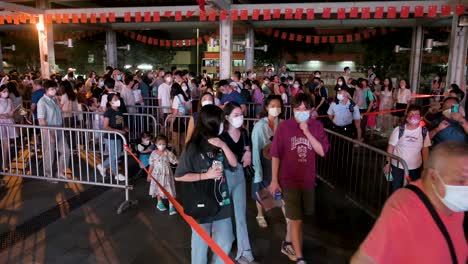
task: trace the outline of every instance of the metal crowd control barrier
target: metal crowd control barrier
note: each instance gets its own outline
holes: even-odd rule
[[[125,189],[125,200],[119,207],[117,211],[118,214],[137,202],[129,200],[129,191],[133,187],[129,185],[128,174],[128,159],[127,154],[122,147],[128,143],[123,134],[112,131],[93,129],[36,126],[12,124],[0,124],[0,136],[2,160],[2,167],[0,175],[14,176],[47,181],[52,183],[63,182]],[[98,164],[109,164],[104,167],[105,176],[100,175]],[[105,171],[108,166],[110,174]],[[107,148],[107,153],[103,150]]]
[[[171,107],[154,106],[140,105],[126,105],[127,109],[129,113],[135,113],[146,114],[154,116],[158,122],[158,123],[163,124],[164,124],[166,117],[170,114],[172,110]]]
[[[154,116],[148,114],[130,113],[123,113],[126,118],[126,123],[129,130],[127,135],[127,139],[131,142],[139,141],[143,132],[149,132],[155,134],[161,133],[160,125]],[[103,112],[87,112],[75,111],[73,112],[69,112],[63,113],[63,121],[64,127],[76,128],[89,129],[102,129],[103,123]]]
[[[335,132],[325,129],[330,145],[329,151],[325,157],[317,159],[317,177],[330,186],[344,192],[348,199],[371,216],[375,218],[379,213],[389,195],[389,184],[383,172],[383,168],[389,158],[402,165],[407,176],[408,174],[408,168],[406,162],[400,158],[387,152],[344,136]]]

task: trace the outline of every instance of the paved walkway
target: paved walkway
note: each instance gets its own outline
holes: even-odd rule
[[[61,183],[53,184],[43,181],[6,177],[9,186],[0,190],[0,258],[2,263],[149,263],[190,263],[190,229],[180,216],[170,216],[155,210],[155,201],[148,196],[148,183],[142,178],[135,181],[135,190],[131,192],[132,198],[139,200],[139,204],[119,215],[115,212],[124,198],[124,192],[120,190]],[[312,263],[346,263],[372,225],[372,220],[322,183],[317,190],[317,199],[316,216],[306,219],[304,234],[304,250],[306,259]],[[267,229],[260,229],[255,222],[256,209],[253,201],[249,201],[247,213],[249,231],[254,254],[260,263],[291,263],[279,250],[281,241],[285,233],[285,225],[280,210],[269,212],[266,217],[271,226]],[[236,251],[234,246],[231,256]]]

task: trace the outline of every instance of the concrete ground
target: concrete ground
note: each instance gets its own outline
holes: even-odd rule
[[[160,212],[155,209],[155,201],[148,196],[148,183],[142,178],[134,180],[135,189],[131,193],[131,198],[140,201],[137,205],[118,215],[117,208],[124,199],[124,190],[61,183],[55,185],[49,182],[5,176],[8,185],[0,190],[0,262],[5,263],[150,263],[190,263],[190,228],[179,215],[169,216],[167,212]],[[304,254],[309,263],[346,263],[372,226],[373,220],[355,207],[342,196],[323,184],[318,184],[316,197],[316,215],[305,219],[304,240]],[[281,212],[273,210],[266,215],[270,226],[266,229],[259,228],[255,221],[256,209],[253,201],[249,199],[247,213],[249,233],[253,251],[259,263],[291,263],[288,258],[280,253],[280,245],[285,233],[285,225]],[[234,243],[232,255],[236,252]]]

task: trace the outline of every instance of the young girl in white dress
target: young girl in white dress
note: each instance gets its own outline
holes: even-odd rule
[[[176,196],[173,173],[171,168],[171,164],[177,164],[177,157],[170,151],[166,149],[168,141],[167,137],[163,135],[158,135],[155,142],[157,149],[152,152],[149,159],[149,174],[146,181],[150,182],[150,186],[149,195],[153,197],[157,197],[158,202],[156,207],[160,211],[166,211],[167,209],[162,200],[167,198],[154,181],[151,177],[152,176],[167,190],[169,194],[175,198]],[[173,215],[177,213],[171,202],[169,204],[169,214]]]

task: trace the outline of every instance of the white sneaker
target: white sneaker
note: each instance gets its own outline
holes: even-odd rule
[[[115,175],[115,179],[118,181],[125,181],[126,177],[124,175],[120,174],[119,173],[116,177]]]
[[[96,167],[98,171],[102,177],[106,177],[106,175],[104,167],[103,168],[102,164],[98,164],[97,167]]]

